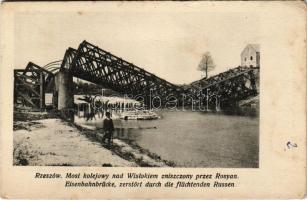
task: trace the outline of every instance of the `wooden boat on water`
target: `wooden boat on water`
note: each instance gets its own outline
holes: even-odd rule
[[[131,111],[125,111],[120,114],[120,119],[129,120],[148,120],[157,119],[160,117],[155,112],[147,110],[135,110]]]

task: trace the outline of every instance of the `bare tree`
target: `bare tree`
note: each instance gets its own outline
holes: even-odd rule
[[[201,60],[199,64],[197,69],[200,71],[206,72],[205,73],[205,77],[207,80],[208,76],[208,72],[214,69],[215,67],[215,65],[210,53],[211,52],[205,52],[203,55]]]

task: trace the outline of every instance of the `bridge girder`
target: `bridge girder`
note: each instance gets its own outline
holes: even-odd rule
[[[130,96],[138,96],[143,95],[145,99],[150,98],[150,95],[158,95],[162,100],[163,105],[166,97],[171,94],[175,95],[179,95],[184,91],[178,86],[170,83],[165,80],[160,78],[155,75],[148,72],[143,69],[138,67],[99,48],[85,41],[81,43],[76,51],[69,49],[66,52],[63,61],[62,67],[70,71],[73,76],[89,81],[102,86]],[[69,63],[67,68],[65,63]]]
[[[175,97],[179,100],[182,100],[182,95],[189,95],[197,100],[209,97],[209,101],[218,96],[222,102],[238,101],[250,95],[255,95],[256,88],[254,71],[260,69],[258,68],[238,67],[216,75],[207,79],[203,79],[193,82],[186,88],[170,83],[163,79],[138,67],[133,64],[122,59],[108,52],[103,50],[96,46],[85,41],[83,41],[79,46],[77,50],[70,48],[66,51],[61,68],[61,70],[67,70],[71,72],[73,76],[83,79],[113,90],[122,94],[126,94],[131,97],[143,95],[145,99],[156,96],[159,96],[162,100],[162,104],[164,104],[167,97],[171,95]],[[246,82],[250,81],[250,87],[246,87]],[[207,90],[211,91],[207,94]]]
[[[24,70],[14,70],[14,99],[15,103],[20,104],[26,105],[32,107],[43,109],[45,106],[45,92],[50,86],[54,81],[54,75],[50,72],[39,66],[31,62],[30,61]]]
[[[161,98],[161,105],[167,103],[167,97],[172,96],[181,102],[183,95],[190,96],[198,101],[208,98],[211,103],[218,97],[222,103],[237,102],[249,96],[253,96],[257,95],[257,89],[256,82],[259,77],[259,68],[240,67],[234,68],[209,78],[196,81],[186,86],[179,86],[171,83],[147,71],[108,52],[103,50],[96,46],[85,41],[79,45],[78,49],[68,48],[65,53],[60,69],[68,72],[75,77],[94,83],[113,90],[122,94],[126,94],[130,97],[138,97],[143,96],[146,104],[151,103],[150,99],[157,96]],[[54,75],[47,70],[31,62],[27,66],[25,70],[15,70],[15,89],[17,94],[31,105],[30,101],[37,106],[37,101],[30,99],[43,98],[40,92],[35,85],[42,85],[37,82],[39,80],[44,82],[43,88],[44,92],[54,81]],[[20,94],[21,87],[28,92],[30,98],[26,98],[24,94]]]
[[[239,101],[249,97],[257,95],[257,91],[256,80],[257,78],[255,74],[259,73],[259,68],[252,68],[238,67],[228,71],[222,73],[222,75],[215,76],[204,81],[206,82],[203,87],[200,87],[201,94],[203,95],[202,99],[207,99],[207,95],[210,102],[214,102],[216,97],[218,97],[220,101],[223,105],[231,106],[236,105]],[[197,84],[201,85],[201,83],[195,83],[196,82],[192,83],[194,86]]]

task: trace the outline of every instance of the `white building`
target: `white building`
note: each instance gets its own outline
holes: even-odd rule
[[[241,53],[241,66],[256,67],[260,67],[260,48],[259,44],[248,44]]]

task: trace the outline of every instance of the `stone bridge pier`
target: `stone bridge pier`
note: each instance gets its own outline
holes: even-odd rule
[[[55,86],[53,96],[53,102],[54,104],[60,112],[61,116],[62,117],[70,121],[73,121],[74,117],[74,104],[73,83],[73,76],[69,72],[64,70],[60,70],[55,76]]]

